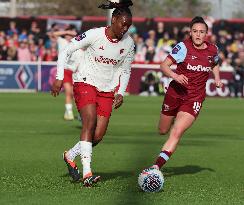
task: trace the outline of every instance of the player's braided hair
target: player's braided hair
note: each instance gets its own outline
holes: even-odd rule
[[[119,3],[108,1],[110,0],[107,0],[107,4],[102,4],[97,8],[108,9],[116,9],[113,12],[112,16],[118,16],[122,14],[125,14],[129,16],[130,17],[132,17],[132,14],[129,8],[129,7],[133,5],[133,2],[130,0],[120,0]]]
[[[201,23],[205,25],[208,32],[208,25],[207,24],[202,17],[198,16],[197,16],[193,18],[190,23],[190,28],[192,28],[194,24],[199,23]]]

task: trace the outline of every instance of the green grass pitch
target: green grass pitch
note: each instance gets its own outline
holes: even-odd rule
[[[32,204],[104,204],[108,205],[127,204],[143,205],[151,204],[244,204],[244,100],[238,99],[226,99],[208,98],[205,102],[199,118],[190,130],[186,132],[176,152],[169,161],[163,170],[166,179],[163,192],[157,193],[142,193],[137,186],[137,176],[142,169],[152,164],[166,138],[157,134],[157,124],[162,101],[162,97],[154,97],[150,98],[131,96],[126,97],[123,107],[113,113],[104,141],[93,150],[93,162],[92,166],[94,173],[101,174],[102,180],[95,188],[85,188],[78,184],[71,183],[61,155],[64,150],[74,145],[79,140],[80,125],[78,121],[66,122],[62,119],[64,106],[64,96],[62,95],[57,98],[51,97],[48,93],[26,94],[6,94],[0,93],[0,205],[21,204],[27,205]],[[79,159],[77,160],[80,169],[81,167]]]

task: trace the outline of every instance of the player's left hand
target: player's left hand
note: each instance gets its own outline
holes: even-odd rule
[[[121,94],[117,94],[115,97],[114,101],[113,106],[114,109],[118,109],[123,103],[123,96]]]
[[[215,80],[215,84],[217,88],[222,88],[223,84],[221,81],[222,80]]]
[[[51,90],[51,95],[55,97],[58,96],[62,86],[63,81],[62,80],[58,80],[56,79],[53,84]]]

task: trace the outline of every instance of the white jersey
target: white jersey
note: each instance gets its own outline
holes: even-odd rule
[[[59,54],[58,61],[58,66],[56,79],[63,80],[63,71],[66,62],[69,56],[75,51],[79,49],[84,49],[82,63],[80,64],[76,73],[74,73],[73,78],[74,82],[83,82],[95,86],[99,91],[108,92],[114,91],[120,82],[119,93],[123,95],[128,83],[131,71],[131,64],[134,59],[134,43],[131,37],[126,33],[120,41],[109,38],[107,34],[107,27],[102,27],[100,28],[92,29],[74,38],[71,42],[61,54]]]
[[[67,62],[65,66],[65,69],[71,70],[71,71],[75,72],[77,69],[80,63],[82,58],[83,52],[82,50],[78,50],[74,52],[70,57]],[[69,43],[65,38],[60,37],[59,36],[57,40],[58,46],[58,51],[59,53],[62,52]]]

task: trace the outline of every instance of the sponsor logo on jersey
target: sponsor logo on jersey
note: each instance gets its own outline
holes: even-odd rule
[[[86,34],[84,33],[82,34],[81,34],[75,37],[76,42],[77,41],[80,41],[86,37]]]
[[[201,65],[199,65],[193,66],[188,63],[187,68],[189,70],[200,72],[210,72],[211,71],[211,67],[205,67]]]
[[[120,54],[124,54],[123,53],[125,49],[120,49]]]
[[[179,45],[177,45],[173,48],[172,53],[173,54],[177,54],[178,52],[181,48]]]
[[[98,56],[100,57],[95,57],[95,61],[99,63],[105,64],[109,64],[116,65],[120,62],[118,60],[107,58],[103,56]]]
[[[198,58],[196,56],[192,56],[192,60],[194,60]]]

